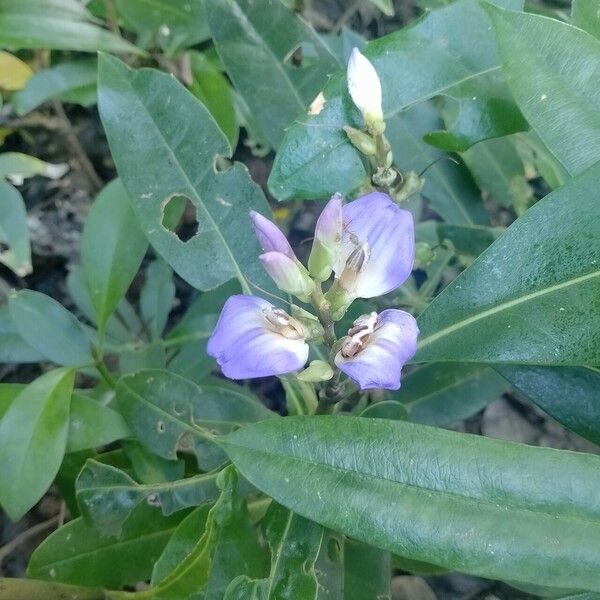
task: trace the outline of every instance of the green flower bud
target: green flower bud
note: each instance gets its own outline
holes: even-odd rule
[[[320,360],[313,360],[308,367],[299,373],[297,377],[300,381],[309,382],[321,382],[330,380],[333,376],[333,369],[327,362]]]

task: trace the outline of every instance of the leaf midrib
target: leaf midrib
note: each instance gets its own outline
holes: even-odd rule
[[[480,320],[527,302],[534,299],[583,282],[594,278],[600,276],[600,270],[579,276],[545,288],[518,297],[478,313],[442,329],[433,334],[421,339],[417,344],[417,351],[444,337],[451,334]]]

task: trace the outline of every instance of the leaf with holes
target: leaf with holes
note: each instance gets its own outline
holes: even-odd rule
[[[203,105],[171,76],[151,69],[132,70],[115,58],[103,55],[99,59],[99,109],[118,171],[150,242],[175,271],[192,285],[204,290],[211,289],[236,276],[245,293],[250,293],[250,281],[268,289],[274,289],[256,257],[261,253],[248,214],[251,209],[268,215],[269,209],[261,189],[252,182],[245,167],[237,163],[224,172],[216,171],[215,156],[231,154],[227,139]],[[197,212],[198,229],[196,235],[184,242],[171,230],[165,227],[163,220],[165,209],[170,200],[179,197],[188,198]]]
[[[258,488],[292,511],[365,543],[410,558],[493,579],[504,579],[571,589],[600,590],[599,560],[600,510],[599,457],[590,454],[531,447],[399,421],[324,416],[318,417],[292,417],[249,425],[219,440],[242,475]]]
[[[242,95],[262,133],[273,147],[277,148],[282,140],[285,128],[300,114],[304,112],[325,84],[328,75],[340,66],[324,43],[310,26],[281,2],[254,2],[250,0],[233,0],[229,2],[218,0],[207,0],[207,12],[212,35],[217,51],[238,92]]]
[[[478,0],[460,0],[438,10],[431,11],[422,19],[398,31],[371,42],[365,48],[365,54],[372,62],[382,82],[383,106],[386,120],[416,103],[438,95],[465,81],[499,70],[499,63],[494,42],[488,31],[489,20]],[[347,193],[359,187],[368,177],[360,154],[350,143],[342,128],[345,124],[362,128],[362,118],[347,94],[345,76],[340,74],[333,77],[324,90],[325,104],[319,114],[302,116],[289,127],[275,160],[269,181],[269,189],[279,201],[299,197],[327,199],[335,192]],[[502,4],[520,8],[520,0],[503,0]]]
[[[597,83],[600,77],[600,41],[588,33],[571,25],[539,15],[502,10],[486,4],[485,8],[491,18],[498,43],[504,72],[515,98],[527,120],[548,148],[572,175],[579,173],[600,160],[600,96]]]
[[[415,362],[440,361],[494,363],[525,363],[545,365],[600,365],[600,313],[598,302],[600,295],[600,205],[597,201],[597,188],[600,172],[600,164],[589,169],[537,203],[515,222],[468,268],[455,279],[430,305],[419,317],[420,336]]]
[[[162,483],[141,484],[136,482],[125,472],[112,466],[89,459],[77,478],[76,487],[77,499],[83,515],[87,519],[98,529],[107,535],[120,535],[123,525],[136,506],[144,502],[152,506],[159,506],[165,517],[183,509],[215,501],[219,495],[216,483],[217,473],[203,474],[184,479]]]
[[[190,451],[196,456],[200,469],[207,470],[215,468],[224,462],[222,451],[213,443],[215,434],[227,432],[243,424],[278,416],[263,406],[250,392],[239,386],[230,382],[214,379],[198,385],[173,373],[157,370],[147,370],[121,378],[117,386],[117,396],[121,413],[142,444],[154,453],[168,459],[176,459],[178,450]]]
[[[11,404],[0,422],[0,502],[6,512],[12,520],[18,520],[42,497],[56,476],[66,448],[69,422],[69,410],[75,374],[71,368],[61,368],[46,373],[24,388]]]

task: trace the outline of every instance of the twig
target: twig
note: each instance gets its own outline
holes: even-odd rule
[[[52,104],[55,112],[64,125],[64,133],[76,155],[77,160],[82,170],[88,178],[96,192],[103,187],[103,182],[97,173],[91,161],[79,141],[72,125],[64,110],[61,102],[54,100]]]
[[[59,523],[60,515],[56,515],[51,518],[36,525],[24,531],[0,548],[0,565],[2,564],[3,560],[15,550],[19,546],[30,538],[58,524]]]

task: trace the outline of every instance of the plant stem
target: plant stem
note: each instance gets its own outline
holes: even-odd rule
[[[315,282],[315,289],[311,297],[311,301],[317,312],[318,319],[322,326],[324,331],[324,340],[330,351],[337,340],[334,327],[334,323],[329,312],[329,306],[327,301],[324,296],[320,283]],[[332,363],[332,367],[336,367]]]
[[[100,357],[94,349],[92,353],[95,360],[94,366],[98,371],[102,377],[109,386],[114,389],[116,386],[116,381],[108,369],[104,361],[101,356]]]
[[[120,594],[120,592],[110,592],[102,589],[62,584],[51,582],[10,578],[0,578],[0,600],[118,600],[125,599],[127,596],[114,596],[115,593]]]
[[[8,542],[0,548],[0,565],[2,564],[3,560],[13,552],[18,546],[26,541],[30,538],[58,524],[59,522],[59,515],[55,515],[55,516],[32,527],[24,531]],[[0,591],[2,589],[0,583]]]

